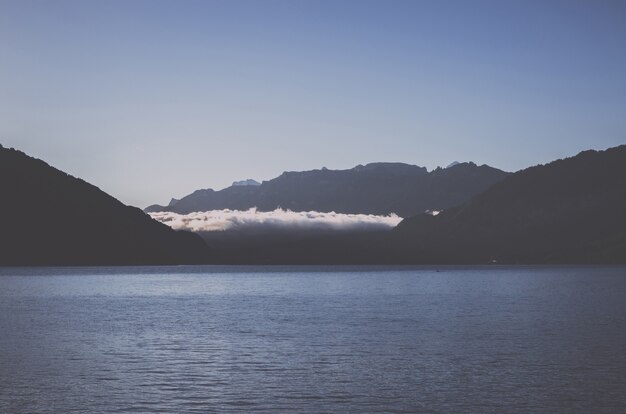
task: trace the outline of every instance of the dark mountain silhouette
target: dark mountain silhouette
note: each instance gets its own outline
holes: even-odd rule
[[[0,265],[91,265],[196,263],[206,261],[207,247],[200,237],[188,232],[177,232],[154,220],[137,208],[126,206],[89,183],[66,174],[37,159],[32,158],[19,151],[0,146],[0,216],[3,222],[0,234]]]
[[[585,151],[573,157],[529,168],[511,175],[488,190],[456,208],[449,209],[436,216],[422,214],[404,220],[393,230],[397,257],[403,261],[426,262],[486,263],[493,260],[502,263],[626,263],[626,145],[602,151]]]
[[[146,208],[146,212],[171,211],[183,214],[198,211],[225,209],[246,210],[255,206],[261,211],[270,211],[280,207],[294,211],[311,211],[374,214],[386,214],[395,213],[403,217],[414,215],[429,209],[439,210],[460,204],[506,177],[508,173],[485,165],[479,166],[472,163],[461,163],[445,169],[439,168],[429,172],[425,168],[401,163],[374,163],[345,170],[333,170],[325,169],[297,172],[287,172],[258,186],[232,186],[219,191],[210,189],[198,190],[169,206],[154,205]]]
[[[0,212],[4,221],[0,235],[0,265],[57,265],[211,263],[371,264],[572,263],[626,263],[626,145],[602,151],[585,151],[573,157],[525,169],[499,180],[485,191],[436,215],[420,214],[405,219],[392,231],[226,231],[201,234],[210,248],[195,234],[175,231],[151,219],[138,209],[126,206],[88,183],[70,176],[20,152],[0,147]],[[441,209],[440,204],[420,205],[424,194],[439,202],[457,191],[461,183],[475,183],[486,176],[507,174],[489,167],[463,163],[428,173],[424,168],[402,164],[371,164],[344,171],[319,170],[284,174],[259,186],[235,186],[219,192],[200,190],[200,196],[171,201],[171,206],[198,201],[216,203],[208,209],[248,207],[216,206],[226,193],[231,201],[265,200],[258,208],[273,209],[278,201],[284,208],[319,210],[326,208],[341,211],[386,213],[395,210],[386,198],[393,199],[396,206],[412,202],[417,204],[416,210]],[[370,211],[357,208],[351,197],[363,203],[370,203]],[[402,198],[396,184],[410,189]],[[367,189],[386,197],[373,198]],[[296,207],[285,204],[290,198]],[[348,193],[350,197],[341,197],[341,191]]]
[[[484,192],[459,206],[445,210],[438,215],[420,214],[404,220],[394,230],[371,232],[281,232],[247,233],[237,232],[209,233],[202,235],[215,251],[217,261],[222,263],[315,264],[486,264],[490,263],[529,264],[569,263],[574,264],[626,263],[626,145],[603,151],[585,151],[574,157],[529,168],[511,175]]]

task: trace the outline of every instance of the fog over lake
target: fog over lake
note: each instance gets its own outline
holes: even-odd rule
[[[396,215],[350,214],[331,212],[303,211],[293,211],[281,209],[276,209],[272,211],[258,211],[255,207],[244,211],[227,209],[180,214],[173,212],[155,212],[149,213],[151,217],[177,230],[186,230],[196,232],[204,232],[234,230],[248,230],[252,229],[265,230],[346,230],[356,231],[363,230],[389,230],[396,226],[403,218]]]

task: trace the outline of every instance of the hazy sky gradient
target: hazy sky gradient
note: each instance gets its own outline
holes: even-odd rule
[[[143,207],[205,187],[221,188],[243,178],[269,179],[288,169],[343,168],[375,161],[402,161],[432,168],[456,160],[470,160],[512,170],[570,155],[587,148],[601,149],[626,142],[626,2],[620,1],[302,1],[0,1],[0,143],[20,149],[95,184],[125,202]]]

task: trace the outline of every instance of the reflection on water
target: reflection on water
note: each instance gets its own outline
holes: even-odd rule
[[[0,269],[0,412],[211,412],[551,412],[624,412],[626,403],[626,268],[551,268],[463,268],[271,267],[198,267],[130,268]]]

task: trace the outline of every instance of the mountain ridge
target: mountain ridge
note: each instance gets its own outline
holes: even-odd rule
[[[319,169],[303,171],[286,171],[273,179],[264,181],[259,186],[231,186],[222,190],[202,189],[195,191],[169,206],[153,205],[146,207],[145,212],[169,211],[183,214],[199,211],[227,209],[244,210],[255,207],[262,211],[269,211],[281,208],[297,211],[310,211],[371,214],[384,215],[395,213],[404,217],[416,214],[426,210],[439,210],[459,204],[510,174],[486,165],[478,166],[473,163],[461,163],[449,169],[438,168],[429,172],[425,167],[402,163],[380,163],[365,164],[342,170]]]
[[[0,234],[0,265],[85,265],[217,263],[230,264],[485,264],[563,264],[626,263],[626,144],[601,151],[587,150],[574,156],[531,167],[503,177],[483,191],[454,206],[444,209],[436,215],[421,213],[406,218],[391,231],[240,232],[236,231],[210,232],[201,235],[176,231],[152,219],[139,209],[125,205],[95,186],[14,149],[6,149],[0,145],[0,189],[4,202],[0,203],[0,215],[3,219],[3,230]],[[345,181],[333,180],[354,174],[377,177],[377,186],[426,176],[431,188],[451,192],[444,184],[462,177],[471,180],[473,174],[481,177],[494,171],[490,166],[461,163],[451,167],[424,172],[422,167],[409,168],[386,165],[357,166],[360,171],[314,170],[305,173],[285,172],[274,180],[262,182],[271,190],[279,191],[286,184],[298,189],[311,190],[301,183],[313,178],[319,187],[343,188]],[[262,186],[235,186],[227,190],[244,200]],[[210,197],[219,191],[199,190],[191,194]],[[392,169],[393,176],[378,177],[381,169]],[[394,200],[399,203],[412,203],[409,192],[406,199]],[[366,189],[372,180],[358,182]]]
[[[74,177],[20,151],[0,146],[0,192],[8,202],[0,202],[0,215],[3,219],[3,228],[0,234],[0,265],[121,265],[198,263],[206,261],[208,252],[206,245],[199,236],[188,232],[178,232],[152,219],[140,209],[126,205],[84,180]]]
[[[626,264],[626,145],[600,151],[584,151],[575,156],[528,168],[512,174],[460,205],[445,210],[436,215],[423,213],[404,219],[394,230],[351,233],[319,232],[315,234],[266,232],[262,234],[243,234],[239,232],[214,232],[202,234],[206,241],[214,249],[216,260],[224,264],[421,264],[427,265],[548,264]]]
[[[442,258],[444,252],[453,260],[461,262],[540,263],[580,262],[597,263],[626,261],[626,144],[601,151],[587,150],[574,156],[527,168],[511,175],[462,205],[449,209],[436,216],[420,215],[404,219],[393,231],[400,240],[398,244],[410,255],[407,246],[412,246],[414,255]]]

